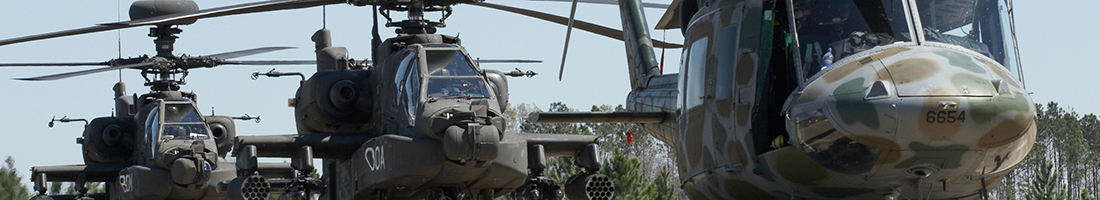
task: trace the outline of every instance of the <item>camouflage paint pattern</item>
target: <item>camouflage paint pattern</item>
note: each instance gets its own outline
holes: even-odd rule
[[[822,168],[804,153],[815,151],[800,143],[809,138],[799,137],[798,118],[793,118],[787,123],[792,145],[762,154],[756,158],[778,173],[778,181],[769,181],[762,177],[749,174],[738,178],[782,198],[789,198],[790,193],[799,198],[883,198],[896,189],[906,196],[916,196],[916,187],[944,189],[930,193],[932,198],[976,198],[982,188],[981,181],[996,181],[1022,160],[1033,144],[1036,132],[1033,104],[1023,87],[1001,66],[985,57],[961,48],[944,45],[918,45],[906,43],[878,47],[842,60],[809,80],[803,93],[791,95],[787,103],[788,116],[821,110],[837,132],[854,141],[880,150],[870,171],[856,174],[848,174]],[[879,81],[889,95],[872,97],[871,89]],[[765,168],[745,162],[744,168]],[[717,197],[714,194],[705,194],[699,198]],[[703,163],[688,163],[684,166],[695,166]],[[859,64],[868,58],[874,61]],[[1007,83],[998,85],[998,80]]]
[[[673,119],[657,124],[642,124],[643,128],[675,148],[683,188],[691,199],[833,199],[880,199],[892,195],[917,196],[918,188],[924,188],[920,195],[936,199],[973,199],[979,197],[984,178],[987,185],[994,185],[1025,157],[1033,145],[1036,132],[1033,103],[1022,84],[997,62],[980,54],[958,46],[931,42],[903,42],[880,46],[844,57],[806,81],[799,90],[789,96],[783,105],[787,133],[780,142],[787,145],[757,153],[753,136],[764,135],[753,131],[753,116],[758,106],[758,85],[765,84],[762,77],[771,53],[764,47],[771,44],[765,25],[771,25],[773,17],[763,1],[747,0],[700,0],[698,12],[686,26],[685,44],[691,44],[706,36],[707,72],[717,71],[722,76],[706,78],[701,105],[678,105],[666,94],[672,86],[644,86],[631,92],[627,107],[634,111],[667,111],[680,107]],[[722,38],[729,29],[738,30],[735,52],[722,51]],[[682,93],[691,81],[680,80],[678,98],[689,98]],[[698,48],[685,46],[685,60]],[[819,156],[843,154],[835,152],[858,152],[847,156]],[[736,57],[733,62],[722,62],[724,56]],[[725,90],[732,93],[729,98],[717,94]],[[711,79],[717,80],[731,85],[714,85]],[[727,75],[722,68],[733,68],[732,75]],[[857,170],[846,166],[865,166],[865,170]]]

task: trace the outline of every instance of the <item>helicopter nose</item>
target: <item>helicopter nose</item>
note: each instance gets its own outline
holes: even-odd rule
[[[197,161],[193,159],[185,158],[178,158],[172,163],[170,171],[172,176],[172,180],[176,183],[182,185],[190,185],[200,183],[205,183],[211,171],[211,166],[209,163],[202,161]]]
[[[1031,147],[1022,136],[1034,137],[1034,107],[1027,93],[1008,71],[981,56],[941,48],[917,46],[888,49],[856,59],[845,59],[843,63],[836,63],[808,84],[802,92],[794,94],[789,100],[787,130],[811,159],[827,169],[844,174],[866,174],[877,166],[883,165],[877,174],[881,174],[885,170],[925,177],[935,172],[962,173],[968,171],[979,171],[994,161],[985,161],[986,154],[1000,153],[1000,148],[1014,144],[1014,148]],[[1001,169],[1002,164],[1016,164],[1023,156],[1014,156],[1010,159],[1006,156],[997,156],[997,166],[989,166],[986,170]]]

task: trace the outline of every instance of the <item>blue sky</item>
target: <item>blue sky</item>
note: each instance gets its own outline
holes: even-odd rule
[[[505,12],[467,5],[458,5],[440,33],[459,36],[472,56],[483,58],[531,59],[544,60],[542,64],[486,64],[481,67],[506,71],[516,68],[538,71],[540,75],[533,78],[510,78],[511,104],[526,103],[545,108],[559,100],[576,109],[603,104],[622,105],[629,90],[624,49],[622,42],[581,31],[573,32],[564,81],[558,81],[556,76],[565,34],[564,26]],[[10,78],[30,77],[79,70],[87,67],[28,67],[24,68],[0,68],[0,122],[0,137],[0,156],[14,156],[22,177],[28,177],[30,166],[81,164],[80,146],[74,142],[84,128],[78,124],[60,124],[52,128],[45,126],[51,117],[92,118],[111,115],[113,104],[111,87],[121,78],[117,72],[108,72],[49,82],[16,81]],[[1066,1],[1015,1],[1016,29],[1027,86],[1036,102],[1056,101],[1081,113],[1100,113],[1095,86],[1100,84],[1100,67],[1092,60],[1100,55],[1100,39],[1094,36],[1100,30],[1092,20],[1100,18],[1100,14],[1091,10],[1100,6],[1099,1],[1070,0]],[[193,70],[182,90],[196,92],[202,114],[209,115],[213,106],[219,115],[262,115],[262,123],[237,121],[238,135],[277,134],[294,134],[293,109],[286,106],[287,99],[293,97],[298,85],[294,77],[249,79],[251,72],[273,69],[313,74],[315,66],[222,66],[217,68]],[[265,59],[314,59],[313,44],[308,38],[322,26],[322,8],[304,9],[204,19],[195,24],[182,27],[175,53],[202,55],[267,46],[290,46],[299,48],[241,58],[240,60]],[[118,57],[120,50],[123,57],[156,54],[147,27],[135,27],[118,32],[112,31],[10,45],[0,47],[0,62],[98,62]],[[121,7],[121,21],[128,20],[129,1],[78,1],[47,0],[43,1],[5,1],[0,4],[0,39],[90,26],[94,24],[118,21]],[[353,59],[369,58],[371,8],[345,5],[328,6],[327,26],[332,32],[334,45],[347,47]],[[614,28],[621,27],[617,6],[580,4],[576,18]],[[564,16],[569,14],[569,3],[489,0],[489,2],[539,10]],[[127,93],[144,93],[148,91],[136,70],[123,70],[121,77],[128,87]],[[195,0],[202,9],[251,2],[246,0]],[[665,53],[666,73],[676,73],[680,50],[670,49]],[[671,42],[682,43],[679,30],[651,32],[655,38],[665,37]],[[663,10],[647,8],[646,13],[651,27],[657,22]],[[382,37],[393,36],[393,29],[381,29]],[[428,13],[427,18],[438,18],[439,13]]]

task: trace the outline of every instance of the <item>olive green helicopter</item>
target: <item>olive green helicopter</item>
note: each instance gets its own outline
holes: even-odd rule
[[[312,64],[316,61],[236,61],[228,59],[286,49],[290,47],[266,47],[201,56],[172,55],[177,34],[182,32],[177,25],[193,24],[196,19],[172,20],[158,20],[170,16],[199,10],[194,1],[135,1],[130,8],[130,21],[95,26],[88,28],[29,36],[0,41],[2,45],[112,29],[123,27],[153,25],[148,36],[155,38],[157,55],[114,59],[102,62],[56,63],[1,63],[1,67],[24,66],[68,66],[107,65],[107,67],[44,76],[16,79],[27,81],[49,81],[90,74],[125,69],[139,69],[151,91],[145,94],[126,94],[125,84],[120,81],[113,86],[115,107],[111,116],[94,118],[90,121],[65,117],[51,120],[48,126],[53,127],[55,123],[84,122],[85,126],[82,137],[76,138],[82,149],[84,164],[31,167],[33,187],[38,194],[31,199],[226,199],[230,198],[224,190],[231,191],[235,188],[219,188],[219,183],[232,181],[252,183],[265,179],[259,175],[274,179],[293,177],[295,172],[289,164],[273,163],[258,163],[254,160],[235,163],[225,160],[233,146],[236,132],[233,120],[254,120],[258,123],[260,118],[246,115],[239,117],[199,114],[196,93],[179,91],[191,69],[231,65]],[[70,195],[47,195],[47,182],[73,182],[77,193]],[[105,182],[106,193],[88,194],[87,182]],[[251,171],[238,170],[240,164],[251,166]],[[283,187],[275,187],[273,192],[281,192]]]
[[[372,58],[359,61],[349,58],[345,48],[331,46],[328,30],[322,29],[312,37],[317,49],[316,73],[302,82],[297,94],[289,103],[294,107],[298,135],[236,136],[237,179],[219,181],[216,187],[229,194],[229,199],[264,199],[270,191],[283,189],[282,199],[303,199],[319,193],[322,199],[406,199],[410,198],[485,199],[508,195],[522,199],[560,199],[568,195],[574,199],[611,199],[615,188],[607,176],[595,173],[601,167],[596,136],[507,132],[503,113],[508,101],[506,76],[534,76],[535,72],[503,72],[478,68],[478,64],[492,62],[472,59],[460,44],[460,38],[435,33],[452,11],[450,5],[481,2],[474,0],[418,1],[331,1],[283,0],[252,3],[201,10],[188,10],[129,21],[0,41],[0,45],[26,41],[154,24],[170,24],[191,21],[202,18],[345,3],[357,6],[377,6],[376,19],[379,14],[387,18],[386,26],[397,27],[398,36],[381,41],[375,22]],[[563,187],[542,174],[546,168],[545,157],[574,156],[577,166],[586,170],[572,177]],[[256,174],[263,171],[256,161],[260,157],[290,157],[293,176],[269,179]],[[119,66],[58,75],[62,77],[125,68],[144,68],[134,65]],[[323,177],[311,177],[314,158],[324,158]],[[424,19],[425,12],[442,12],[444,17],[438,21]],[[389,16],[394,11],[408,13],[408,19],[395,22]],[[270,71],[252,76],[278,76],[303,74]],[[248,62],[216,60],[220,64],[266,64],[272,62]],[[186,68],[158,71],[162,78],[175,72],[186,74]],[[154,81],[150,84],[174,86],[175,81]],[[156,1],[163,5],[189,1]],[[54,77],[37,77],[28,80],[46,79]]]
[[[467,54],[458,37],[436,34],[437,29],[443,27],[455,4],[481,2],[464,0],[432,1],[409,1],[350,1],[351,6],[376,6],[372,45],[372,59],[357,62],[349,58],[345,48],[331,46],[328,29],[319,30],[312,37],[317,51],[317,72],[300,83],[296,96],[288,102],[294,108],[298,135],[238,136],[237,149],[242,159],[254,157],[290,157],[295,168],[313,169],[312,158],[323,158],[322,177],[299,177],[287,188],[297,188],[282,197],[290,199],[303,199],[318,193],[322,199],[490,199],[507,195],[519,199],[560,199],[568,195],[572,199],[611,199],[614,188],[609,177],[596,173],[601,166],[596,136],[505,132],[509,123],[502,116],[508,104],[507,77],[534,76],[533,72],[516,71],[508,73],[480,68],[481,62]],[[573,156],[584,172],[574,175],[563,187],[546,176],[546,157]],[[396,27],[397,36],[383,40],[378,36],[378,15],[385,17],[386,27]],[[425,12],[442,12],[443,18],[433,21],[425,18]],[[391,12],[407,12],[407,19],[393,21]],[[265,73],[256,72],[254,76],[282,76],[288,73],[272,71]]]

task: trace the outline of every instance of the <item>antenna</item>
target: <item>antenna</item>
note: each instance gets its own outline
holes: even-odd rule
[[[117,29],[119,30],[116,30],[117,35],[118,49],[118,58],[122,58],[121,49],[121,29]],[[116,21],[121,21],[121,7],[120,0],[116,0]]]
[[[116,30],[117,35],[118,53],[118,58],[122,58],[121,49],[121,29],[117,29],[119,30]],[[121,7],[120,0],[116,0],[116,21],[121,21]],[[118,69],[119,82],[122,82],[122,69]]]
[[[323,28],[327,28],[327,5],[322,5],[322,14],[323,14],[322,18]]]
[[[378,61],[380,57],[376,53],[378,48],[381,44],[381,41],[378,28],[378,15],[379,9],[376,5],[372,5],[372,28],[371,33],[372,37],[371,42],[371,61]]]

